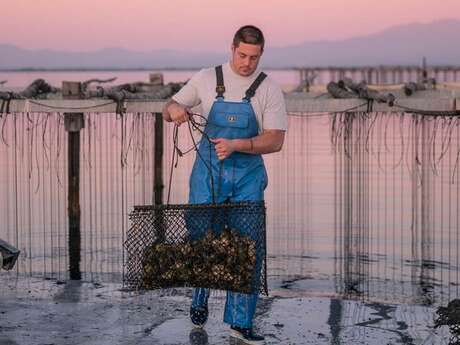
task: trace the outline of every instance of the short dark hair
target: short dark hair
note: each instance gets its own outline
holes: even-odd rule
[[[241,42],[249,44],[260,45],[263,51],[265,40],[262,31],[258,28],[252,25],[245,25],[238,29],[234,36],[233,41],[233,46],[238,47]]]

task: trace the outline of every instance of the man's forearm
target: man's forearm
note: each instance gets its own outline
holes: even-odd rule
[[[265,154],[272,153],[280,151],[283,145],[285,132],[280,130],[274,130],[270,131],[267,131],[255,137],[247,139],[234,139],[233,142],[235,151],[254,154]]]

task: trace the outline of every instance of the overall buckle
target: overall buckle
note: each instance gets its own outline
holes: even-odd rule
[[[225,93],[225,86],[223,85],[219,85],[217,86],[216,87],[216,93],[221,94]]]

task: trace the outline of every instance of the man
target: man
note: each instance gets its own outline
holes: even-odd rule
[[[279,151],[282,147],[287,126],[286,110],[283,95],[279,86],[257,68],[264,49],[264,37],[261,31],[256,27],[250,25],[241,27],[235,34],[231,48],[231,60],[224,65],[202,70],[193,76],[189,81],[163,108],[163,118],[167,121],[180,125],[190,119],[190,108],[201,104],[202,115],[208,119],[205,131],[209,140],[202,138],[190,180],[189,204],[212,203],[214,190],[210,182],[219,180],[215,202],[263,201],[263,192],[267,184],[267,176],[261,155]],[[255,334],[252,327],[258,294],[243,294],[228,291],[223,321],[231,325],[231,335],[242,340],[248,344],[262,344],[265,337]],[[190,314],[192,322],[201,328],[207,320],[209,289],[198,288],[194,290]]]

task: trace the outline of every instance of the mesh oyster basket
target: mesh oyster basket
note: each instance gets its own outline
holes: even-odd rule
[[[265,209],[264,201],[246,201],[237,203],[161,205],[135,206],[130,215],[131,224],[124,244],[126,253],[124,284],[127,289],[153,289],[177,287],[201,287],[247,293],[261,292],[267,295]]]
[[[437,316],[434,323],[434,327],[437,328],[443,326],[448,326],[451,334],[449,341],[449,345],[460,345],[460,299],[455,299],[450,301],[446,307],[439,307],[436,312]]]

